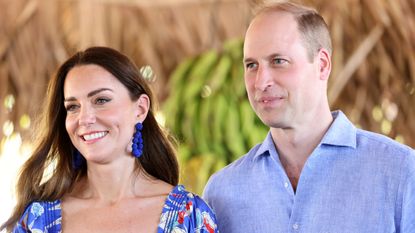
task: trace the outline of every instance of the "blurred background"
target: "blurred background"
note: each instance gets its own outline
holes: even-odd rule
[[[38,114],[43,106],[47,82],[61,63],[78,50],[97,45],[109,46],[121,51],[133,59],[152,86],[159,100],[157,118],[179,141],[178,154],[181,166],[181,181],[189,190],[201,194],[209,175],[246,153],[250,147],[262,141],[267,131],[251,109],[244,90],[242,56],[242,43],[244,34],[252,15],[252,10],[262,0],[26,0],[0,0],[0,223],[7,218],[14,204],[13,191],[19,167],[30,154],[33,129]],[[298,1],[314,7],[323,15],[330,27],[334,50],[332,72],[329,84],[329,97],[332,109],[342,109],[358,127],[381,133],[415,148],[415,0],[305,0]]]

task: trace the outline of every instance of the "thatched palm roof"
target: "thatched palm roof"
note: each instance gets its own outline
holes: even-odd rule
[[[18,122],[24,114],[34,117],[42,105],[47,81],[59,64],[76,51],[92,45],[106,45],[120,50],[132,58],[139,66],[148,64],[152,66],[157,77],[153,83],[160,100],[165,99],[170,91],[166,85],[170,73],[183,58],[195,55],[209,49],[220,49],[224,40],[243,36],[251,15],[251,9],[256,1],[234,0],[119,0],[105,0],[101,1],[85,0],[0,0],[0,100],[2,104],[12,94],[16,102],[10,109],[0,105],[0,123],[2,127],[7,120],[14,122],[15,130],[27,134],[28,130],[22,129]],[[415,55],[415,2],[411,0],[376,0],[354,1],[309,0],[304,2],[317,8],[324,16],[331,27],[334,45],[333,72],[331,77],[329,93],[333,108],[341,108],[351,116],[352,120],[365,128],[384,133],[394,138],[404,139],[406,143],[415,146]]]

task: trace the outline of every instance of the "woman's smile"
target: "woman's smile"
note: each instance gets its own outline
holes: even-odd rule
[[[102,138],[106,136],[108,133],[108,131],[101,131],[97,132],[92,132],[84,134],[80,136],[85,142],[87,142],[91,143],[97,141]]]

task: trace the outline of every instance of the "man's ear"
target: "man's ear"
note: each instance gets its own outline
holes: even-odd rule
[[[143,122],[147,116],[148,112],[150,108],[150,100],[148,96],[149,95],[143,94],[142,93],[136,102],[137,110],[137,115],[139,122]]]
[[[328,80],[331,70],[331,56],[329,52],[326,49],[322,48],[320,50],[318,54],[319,63],[320,79],[323,80]]]

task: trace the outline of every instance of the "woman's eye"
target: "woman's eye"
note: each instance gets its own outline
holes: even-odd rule
[[[75,111],[76,110],[78,106],[76,105],[72,105],[74,104],[65,106],[66,111],[68,112]]]
[[[106,98],[97,98],[95,102],[97,103],[95,104],[102,104],[106,103],[110,101],[110,99]]]

